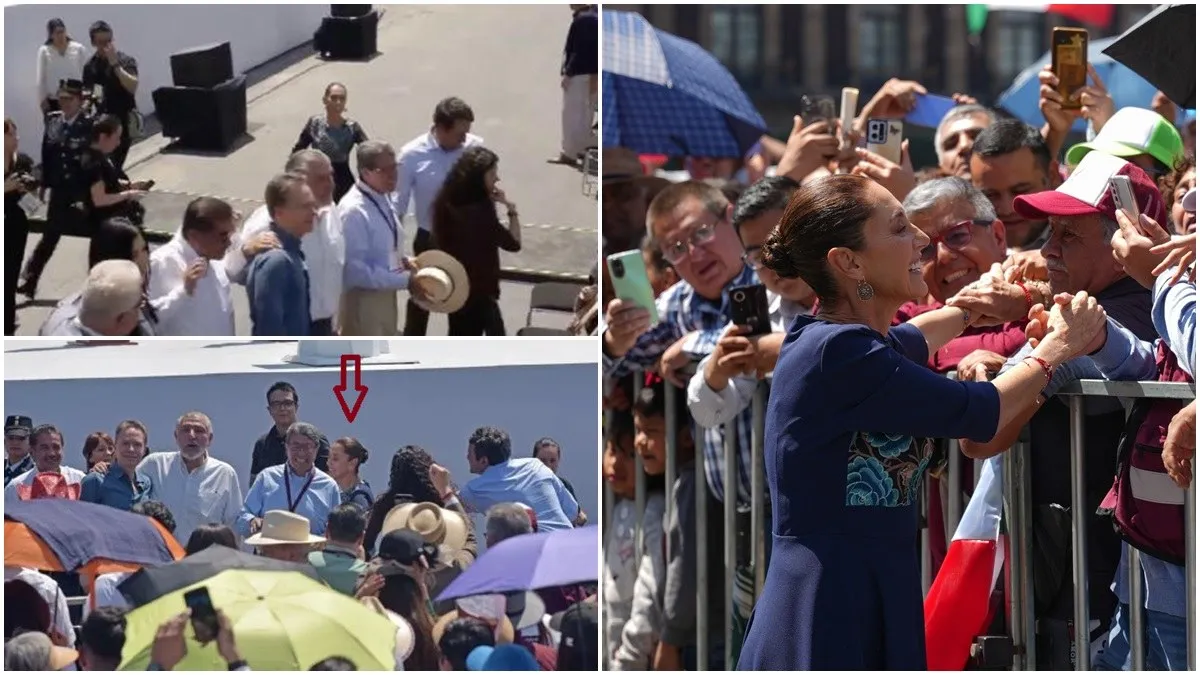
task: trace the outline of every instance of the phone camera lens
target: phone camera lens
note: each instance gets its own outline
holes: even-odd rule
[[[733,294],[733,301],[740,303],[745,301],[745,293],[742,291],[738,291]]]
[[[613,260],[612,271],[615,277],[623,277],[625,272],[624,267],[623,261],[619,260]]]

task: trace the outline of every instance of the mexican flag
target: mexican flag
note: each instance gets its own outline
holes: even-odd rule
[[[989,11],[1016,11],[1038,13],[1054,13],[1082,23],[1099,27],[1108,27],[1112,21],[1115,9],[1114,5],[1054,4],[1050,5],[1011,5],[967,4],[966,9],[967,26],[969,35],[979,35],[984,29]]]
[[[984,464],[976,487],[925,601],[924,610],[928,669],[932,671],[960,671],[966,666],[974,638],[982,634],[989,621],[989,608],[991,595],[1004,565],[1005,546],[1000,534],[1004,480],[1002,456],[994,456]]]

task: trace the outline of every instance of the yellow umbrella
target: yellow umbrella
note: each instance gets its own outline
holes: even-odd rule
[[[239,652],[254,671],[307,670],[316,663],[333,656],[345,657],[355,664],[358,670],[395,670],[395,626],[391,621],[347,596],[296,572],[226,570],[218,575],[171,593],[129,612],[121,670],[145,671],[149,663],[151,650],[159,625],[186,610],[183,595],[194,588],[207,587],[214,607],[225,613],[232,626]],[[185,631],[188,652],[176,670],[226,670],[227,666],[217,652],[215,641],[203,647],[196,641],[189,626]]]

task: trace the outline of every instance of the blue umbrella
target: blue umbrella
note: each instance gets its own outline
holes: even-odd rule
[[[566,585],[594,582],[598,579],[599,529],[595,526],[581,528],[515,536],[490,547],[437,597],[437,602],[475,595],[527,591]]]
[[[673,156],[740,157],[766,133],[766,124],[735,79],[712,55],[696,44],[655,28],[641,14],[603,10],[603,141],[605,147],[625,147],[640,153],[664,154]]]
[[[1118,38],[1113,37],[1089,42],[1088,60],[1101,77],[1118,110],[1124,107],[1148,108],[1157,89],[1138,74],[1102,52]],[[1037,75],[1045,66],[1051,63],[1051,53],[1046,52],[1032,65],[1023,70],[1004,93],[999,97],[998,104],[1023,121],[1038,128],[1046,122],[1038,107],[1040,84]],[[1072,127],[1073,131],[1086,132],[1086,120],[1079,119]]]

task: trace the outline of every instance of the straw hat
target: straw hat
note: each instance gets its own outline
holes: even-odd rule
[[[407,529],[416,532],[428,543],[438,546],[440,561],[448,563],[466,544],[468,536],[468,523],[457,511],[442,508],[431,502],[401,504],[391,509],[385,517],[380,533],[381,537],[395,530]]]
[[[496,645],[512,643],[515,638],[515,629],[510,619],[506,616],[507,602],[503,595],[482,595],[456,599],[456,609],[439,617],[432,628],[432,635],[435,643],[439,642],[447,627],[451,622],[460,618],[475,618],[494,628],[496,639]]]
[[[428,250],[416,257],[415,262],[419,270],[413,274],[410,284],[418,284],[425,292],[426,298],[412,298],[417,305],[430,312],[447,314],[455,312],[464,306],[469,294],[469,279],[463,265],[454,257],[440,250]]]
[[[262,546],[292,544],[312,544],[325,542],[326,538],[310,534],[309,520],[303,516],[281,510],[271,510],[264,514],[260,531],[244,540],[245,545],[256,546]]]

